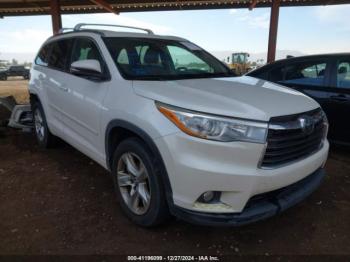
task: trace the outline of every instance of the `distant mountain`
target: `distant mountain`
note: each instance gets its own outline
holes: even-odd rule
[[[286,55],[297,56],[295,57],[299,56],[308,55],[299,51],[293,50],[277,50],[276,57],[277,60],[280,59],[286,58],[288,56]],[[227,59],[227,57],[231,56],[231,54],[239,51],[210,51],[212,54],[220,60],[223,61],[221,60]],[[249,61],[255,62],[256,61],[262,59],[266,62],[267,54],[267,52],[261,52],[259,53],[250,53]]]

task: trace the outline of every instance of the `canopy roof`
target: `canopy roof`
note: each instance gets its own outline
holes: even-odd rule
[[[155,0],[103,0],[112,7],[115,12],[155,11],[174,10],[186,10],[209,9],[237,8],[262,7],[271,7],[272,3],[272,0],[215,0],[211,1],[199,0],[190,0],[192,1],[180,0],[165,1]],[[0,16],[13,16],[36,15],[41,15],[50,14],[50,1],[46,0],[0,0]],[[108,12],[102,6],[95,3],[100,1],[78,0],[69,1],[65,0],[60,0],[61,14],[97,13],[100,12]],[[281,0],[280,6],[307,6],[322,5],[345,4],[350,4],[350,0]]]

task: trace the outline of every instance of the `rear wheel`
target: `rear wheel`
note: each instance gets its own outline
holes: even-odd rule
[[[37,140],[40,147],[45,148],[49,148],[55,145],[57,140],[57,136],[56,138],[53,134],[52,135],[48,128],[46,118],[42,106],[39,102],[35,102],[32,107],[33,116],[34,120],[34,129]]]
[[[153,157],[150,151],[143,141],[137,138],[130,138],[120,143],[114,154],[112,170],[116,192],[121,206],[126,215],[134,222],[139,225],[147,227],[158,225],[163,222],[169,217],[169,213],[163,186],[161,182],[160,175]]]
[[[6,81],[7,79],[7,75],[1,75],[0,78],[1,80]]]

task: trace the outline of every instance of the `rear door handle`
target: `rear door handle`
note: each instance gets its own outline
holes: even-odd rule
[[[344,102],[349,101],[349,98],[344,95],[333,95],[335,96],[330,96],[330,99],[335,100],[333,101]]]

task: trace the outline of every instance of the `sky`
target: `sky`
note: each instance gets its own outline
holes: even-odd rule
[[[63,27],[71,27],[80,22],[118,24],[144,27],[152,29],[156,33],[166,35],[174,35],[186,38],[211,52],[224,51],[242,51],[252,53],[266,53],[268,41],[268,33],[270,9],[266,8],[258,8],[251,11],[244,9],[207,10],[193,11],[145,12],[129,13],[123,13],[119,15],[106,14],[63,15]],[[312,7],[288,7],[280,9],[280,20],[278,34],[277,49],[295,51],[305,54],[340,52],[350,52],[350,26],[349,21],[350,5],[338,5],[340,6]],[[52,33],[50,16],[29,16],[27,17],[6,17],[0,20],[0,59],[9,59],[9,56],[13,56],[17,59],[26,58],[31,59],[43,43]]]

